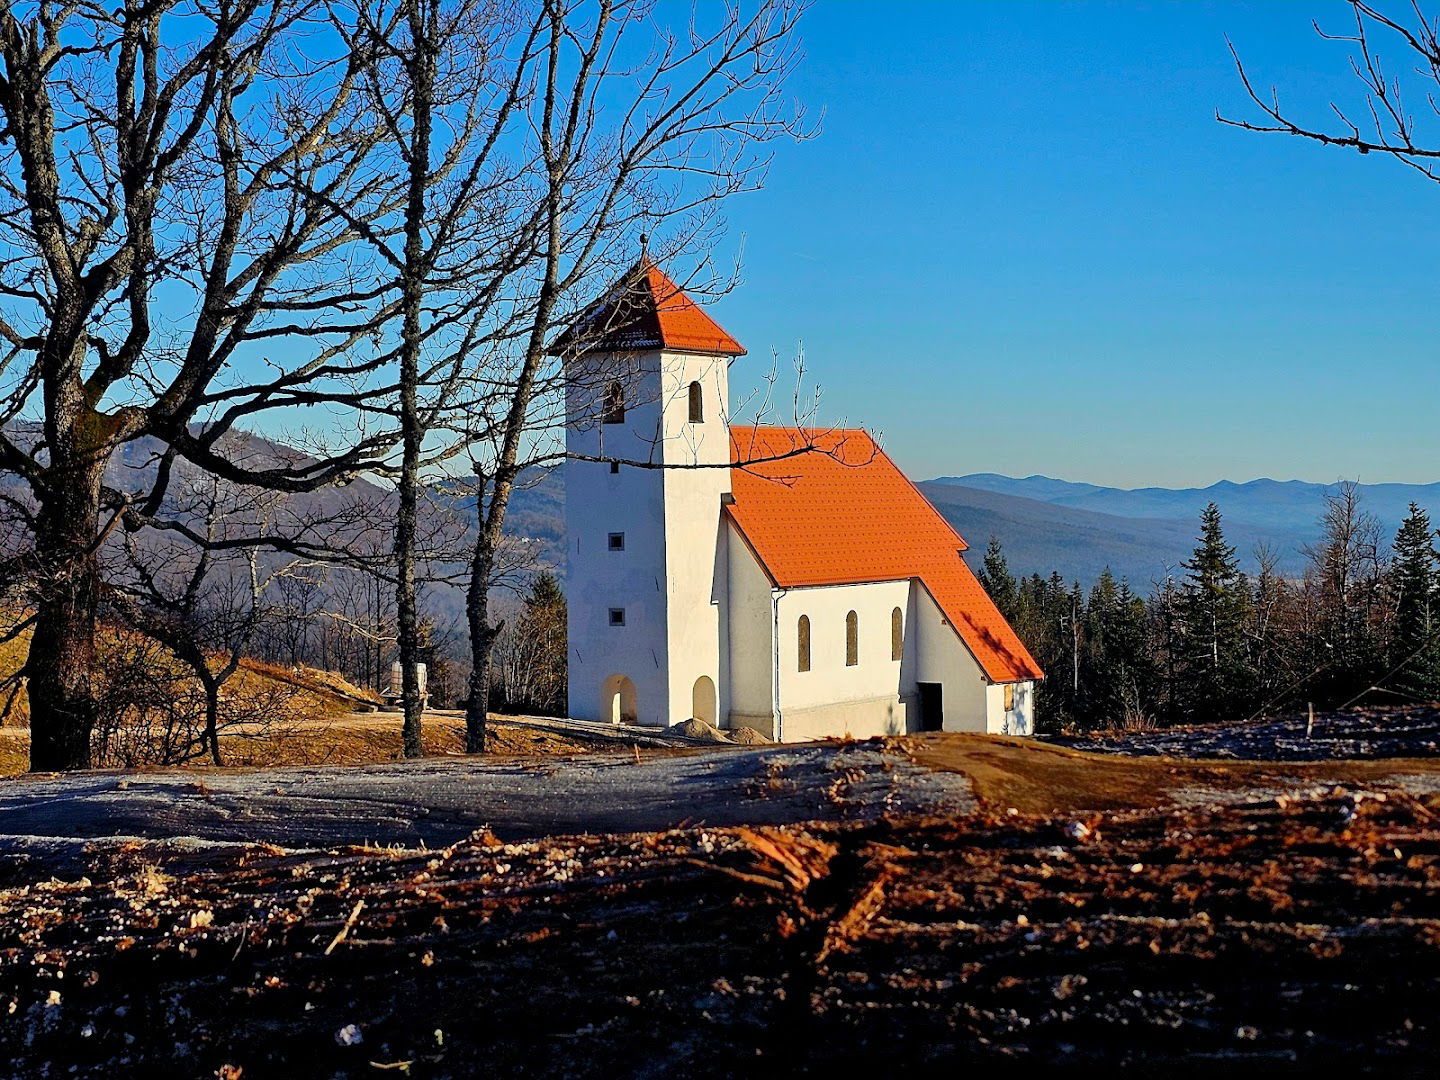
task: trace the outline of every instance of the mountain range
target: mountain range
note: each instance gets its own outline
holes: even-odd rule
[[[1088,586],[1106,567],[1144,594],[1168,575],[1178,576],[1195,545],[1200,511],[1213,500],[1222,512],[1226,537],[1249,573],[1259,568],[1254,552],[1263,545],[1276,555],[1279,572],[1296,577],[1306,568],[1304,549],[1319,538],[1326,497],[1340,485],[1260,479],[1241,484],[1225,480],[1205,488],[1117,488],[1034,475],[1018,479],[993,473],[975,473],[920,482],[917,486],[969,543],[968,561],[978,569],[989,538],[999,539],[1013,573],[1049,575],[1053,571]],[[564,470],[528,470],[514,494],[506,532],[533,545],[541,563],[563,569]],[[1377,518],[1387,543],[1414,501],[1440,518],[1440,483],[1416,484],[1358,484],[1361,508]],[[144,490],[152,476],[160,446],[147,438],[127,445],[107,469],[107,482],[122,490]],[[295,499],[297,513],[317,515],[333,513],[357,498],[380,503],[389,497],[384,489],[359,479],[348,488],[332,488]],[[258,436],[237,434],[239,452],[253,464],[302,461],[304,452]],[[442,486],[435,492],[469,516],[471,500]],[[440,587],[434,601],[449,610],[459,603]],[[16,478],[0,475],[0,487],[14,486]],[[16,427],[10,434],[23,443],[27,433]]]
[[[1222,512],[1227,540],[1236,548],[1244,570],[1257,570],[1256,548],[1263,544],[1275,554],[1280,573],[1298,576],[1305,567],[1304,549],[1319,537],[1326,496],[1337,491],[1340,485],[1260,479],[1244,483],[1222,481],[1209,487],[1176,489],[1156,487],[1126,489],[1067,481],[1038,475],[1016,478],[990,473],[940,477],[920,484],[921,490],[971,545],[970,562],[977,567],[989,537],[999,538],[1012,570],[1018,574],[1058,572],[1088,585],[1106,566],[1142,593],[1169,574],[1184,573],[1178,567],[1194,548],[1200,511],[1213,500]],[[1412,501],[1440,515],[1440,483],[1422,485],[1388,484],[1358,485],[1361,509],[1378,518],[1384,538],[1392,537]]]

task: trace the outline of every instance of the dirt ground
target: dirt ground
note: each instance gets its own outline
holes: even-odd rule
[[[1205,731],[1198,745],[1273,746],[1280,761],[1166,757],[1154,743],[1114,740],[1100,753],[1025,739],[948,735],[774,747],[715,747],[431,759],[425,762],[12,777],[0,790],[0,1076],[415,1077],[685,1075],[926,1075],[975,1065],[1062,1076],[1434,1076],[1440,1031],[1440,757],[1428,754],[1424,717],[1364,718],[1332,734],[1406,748],[1394,735],[1409,725],[1412,755],[1292,760],[1291,733]],[[393,716],[350,727],[357,758],[390,744]]]
[[[142,846],[103,851],[83,878],[37,880],[0,890],[0,1071],[14,1075],[321,1077],[415,1076],[922,1075],[973,1065],[1063,1075],[1215,1076],[1431,1075],[1440,1045],[1440,835],[1437,799],[1339,793],[1226,806],[1054,817],[985,814],[809,825],[709,828],[506,843],[484,834],[438,851],[342,849],[326,854],[265,849],[157,863]]]
[[[1011,808],[1030,814],[1074,813],[1089,810],[1150,809],[1253,797],[1336,784],[1364,787],[1402,784],[1422,792],[1440,788],[1440,758],[1422,757],[1357,760],[1283,761],[1214,761],[1145,755],[1101,754],[1029,739],[999,736],[922,736],[906,739],[914,758],[929,767],[962,773],[971,781],[982,804],[1001,813]]]

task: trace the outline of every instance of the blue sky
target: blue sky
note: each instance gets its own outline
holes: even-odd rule
[[[1440,298],[1440,188],[1397,163],[1219,126],[1213,113],[1250,115],[1224,41],[1228,33],[1259,86],[1277,85],[1299,112],[1323,121],[1328,101],[1361,102],[1343,45],[1317,40],[1309,21],[1344,31],[1349,5],[1328,0],[1292,4],[866,3],[820,0],[803,28],[807,56],[791,89],[825,118],[818,139],[779,150],[765,190],[735,201],[729,211],[733,243],[744,242],[743,286],[717,303],[714,314],[752,351],[732,372],[737,396],[777,349],[785,362],[803,342],[810,380],[822,387],[822,419],[872,427],[913,478],[981,471],[1045,475],[1122,486],[1185,486],[1257,478],[1423,482],[1440,481],[1440,360],[1433,320]]]

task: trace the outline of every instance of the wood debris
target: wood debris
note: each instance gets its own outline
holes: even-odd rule
[[[970,1064],[1088,1072],[1134,1069],[1179,1076],[1226,1073],[1423,1072],[1440,1054],[1440,862],[1437,798],[1333,789],[1240,805],[1106,813],[1081,841],[1068,830],[1075,817],[1010,814],[811,825],[714,827],[504,843],[483,834],[438,852],[364,847],[319,854],[268,850],[205,855],[134,850],[129,861],[98,858],[85,876],[62,880],[8,875],[0,898],[0,1075],[94,1075],[369,1076],[380,1066],[415,1077],[495,1075],[573,1075],[917,1072]]]

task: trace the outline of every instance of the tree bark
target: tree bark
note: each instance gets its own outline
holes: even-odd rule
[[[471,652],[471,666],[466,703],[466,749],[468,753],[483,753],[487,751],[488,725],[494,645],[502,626],[491,626],[489,610],[489,583],[494,564],[495,554],[485,508],[485,477],[477,467],[476,474],[476,499],[477,534],[472,552],[470,574],[466,597],[466,610]]]
[[[39,576],[35,625],[26,664],[31,716],[31,771],[53,771],[90,768],[92,763],[91,740],[100,706],[95,681],[96,659],[95,633],[100,577],[95,544],[99,529],[100,484],[106,456],[77,452],[66,438],[51,449],[54,463],[39,515],[35,550]]]
[[[424,241],[430,168],[431,132],[435,74],[435,53],[430,26],[421,0],[405,0],[411,50],[407,59],[413,96],[413,127],[409,147],[404,259],[402,274],[402,323],[399,383],[402,459],[398,488],[399,504],[396,536],[398,653],[402,669],[403,713],[403,754],[409,759],[423,756],[422,720],[423,704],[418,677],[419,627],[415,561],[420,458],[425,428],[419,413],[418,392],[420,353],[424,343],[421,317],[428,269]]]
[[[205,736],[213,765],[220,767],[223,763],[218,738],[219,700],[219,685],[203,666],[196,669],[201,678],[205,694],[206,715],[205,720]]]

